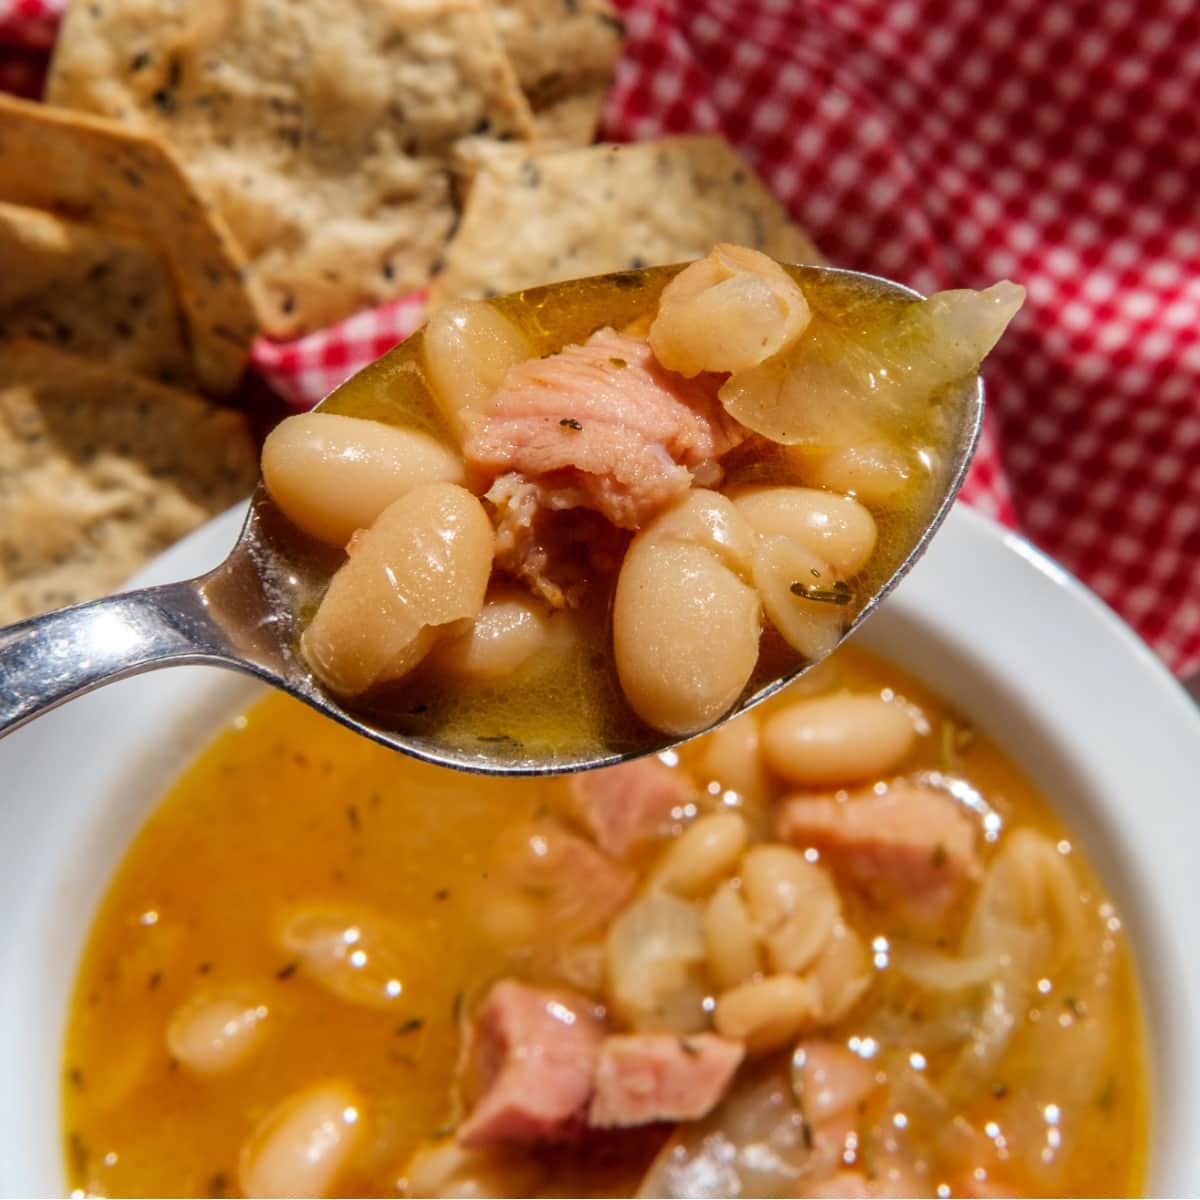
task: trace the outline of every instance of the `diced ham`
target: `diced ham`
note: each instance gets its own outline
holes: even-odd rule
[[[685,774],[652,757],[638,759],[615,766],[572,776],[569,786],[577,815],[602,851],[623,860],[637,847],[667,832],[679,809],[686,803],[692,788]]]
[[[468,1051],[468,1080],[478,1091],[478,1101],[458,1132],[458,1141],[467,1148],[501,1144],[529,1144],[565,1140],[582,1127],[592,1090],[599,1048],[605,1027],[587,1000],[567,992],[538,989],[510,980],[502,980],[492,987],[478,1012]]]
[[[682,1038],[667,1034],[633,1034],[607,1036],[600,1048],[588,1121],[594,1127],[632,1126],[654,1122],[696,1120],[706,1116],[723,1097],[744,1055],[742,1043],[707,1033]]]
[[[692,485],[693,472],[711,482],[715,461],[743,440],[744,432],[725,412],[717,398],[718,378],[702,376],[690,381],[663,369],[654,359],[647,340],[602,329],[582,344],[513,367],[489,402],[484,420],[473,423],[464,441],[464,456],[474,476],[492,479],[511,471],[544,483],[543,503],[552,508],[588,507],[600,511],[616,526],[634,530]]]
[[[545,820],[509,831],[501,842],[505,875],[542,908],[549,935],[580,937],[605,925],[629,900],[637,884],[633,870],[609,858],[583,837]]]
[[[611,573],[619,567],[631,536],[608,522],[598,513],[586,509],[558,510],[543,508],[543,487],[512,471],[499,477],[485,495],[491,505],[496,538],[494,560],[497,566],[525,582],[530,589],[555,608],[575,605],[596,573]]]
[[[549,563],[555,537],[545,529],[547,515],[573,509],[593,509],[621,530],[637,530],[694,484],[712,486],[722,478],[718,459],[744,439],[746,431],[727,415],[717,399],[718,377],[701,375],[690,381],[665,370],[655,360],[646,340],[603,329],[580,345],[512,367],[483,414],[469,421],[462,449],[473,484],[497,509],[497,562],[505,569],[534,583],[551,602],[555,586]]]
[[[780,836],[798,847],[817,849],[854,884],[881,905],[890,907],[919,922],[936,922],[955,901],[965,881],[979,874],[975,827],[952,797],[934,788],[899,779],[880,792],[871,791],[844,798],[795,797],[782,804],[778,825]]]

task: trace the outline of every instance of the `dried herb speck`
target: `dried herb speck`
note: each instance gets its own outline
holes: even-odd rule
[[[853,597],[853,591],[845,581],[838,580],[830,588],[824,588],[799,581],[791,583],[790,590],[796,596],[806,600],[833,604],[841,606],[849,604]]]
[[[559,420],[559,426],[576,431],[582,431],[583,427],[582,423],[573,418],[566,417]]]
[[[1071,1014],[1075,1019],[1082,1019],[1086,1014],[1086,1006],[1074,996],[1068,995],[1063,997],[1063,1005]]]
[[[300,964],[296,961],[292,961],[280,968],[276,973],[275,978],[280,981],[285,981],[291,978],[295,974]]]
[[[76,1130],[71,1130],[68,1135],[68,1154],[73,1174],[77,1177],[81,1177],[86,1173],[90,1159],[90,1151],[81,1134]]]

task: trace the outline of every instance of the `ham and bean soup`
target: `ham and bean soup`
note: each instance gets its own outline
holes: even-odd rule
[[[891,575],[933,513],[961,410],[956,401],[1020,304],[1024,290],[1010,283],[915,300],[894,287],[815,268],[785,268],[756,251],[720,244],[703,260],[437,309],[422,331],[336,392],[318,412],[290,417],[267,438],[262,465],[267,492],[297,539],[295,553],[326,554],[328,587],[310,599],[299,652],[322,685],[341,700],[411,734],[450,730],[533,753],[622,751],[705,730],[765,682],[832,649],[866,597]]]
[[[81,1193],[123,1195],[413,1195],[868,1196],[1131,1195],[1143,1186],[1147,1069],[1129,949],[1120,919],[1072,838],[1006,756],[914,680],[846,646],[787,691],[678,751],[583,775],[529,780],[449,773],[380,748],[277,694],[234,720],[178,782],[132,848],[101,909],[80,970],[65,1053],[65,1130],[71,1185]]]

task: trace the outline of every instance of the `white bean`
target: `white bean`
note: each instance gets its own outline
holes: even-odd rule
[[[434,399],[453,433],[461,441],[466,420],[473,414],[481,414],[511,367],[533,356],[533,348],[518,328],[491,305],[483,301],[467,300],[442,307],[432,312],[422,332],[422,352]]]
[[[721,717],[737,701],[757,662],[762,612],[758,595],[707,546],[656,535],[660,517],[634,538],[623,560],[613,603],[614,654],[621,685],[632,708],[647,723],[660,731],[681,735],[697,732]]]
[[[811,787],[848,785],[880,777],[896,769],[911,750],[917,737],[912,721],[902,705],[885,700],[876,694],[847,692],[800,701],[772,715],[765,724],[763,735],[764,754],[771,769],[788,782]]]
[[[761,732],[757,714],[747,712],[725,723],[707,737],[701,768],[706,777],[716,780],[723,789],[733,791],[750,803],[759,803],[767,797],[769,782],[760,754]]]
[[[826,945],[839,916],[840,904],[835,886],[825,870],[807,861],[801,853],[788,847],[769,844],[752,847],[742,858],[740,873],[748,911],[765,946],[772,965],[776,971],[797,972],[809,966]]]
[[[451,677],[462,680],[492,680],[506,677],[536,656],[568,647],[576,630],[569,610],[555,611],[524,588],[506,583],[491,589],[478,616],[466,632],[439,642],[429,657],[428,666],[437,677]]]
[[[715,1027],[721,1035],[745,1042],[748,1054],[756,1054],[778,1049],[819,1024],[821,1019],[820,996],[817,986],[810,980],[787,974],[780,974],[750,981],[717,996],[714,1018]]]
[[[273,500],[292,523],[319,541],[343,547],[356,530],[369,527],[389,504],[419,484],[440,481],[463,483],[464,469],[460,456],[428,434],[392,426],[376,421],[314,411],[287,418],[274,428],[264,442],[261,464],[264,482]]]
[[[814,488],[777,486],[752,488],[740,491],[733,497],[736,506],[757,534],[784,536],[798,542],[830,565],[842,576],[854,575],[868,561],[876,545],[877,533],[874,517],[862,504],[850,497]]]
[[[707,549],[727,567],[745,581],[749,582],[755,545],[754,530],[731,500],[720,493],[708,489],[692,487],[681,499],[655,519],[646,529],[648,540],[685,542]]]
[[[172,1057],[190,1071],[201,1076],[217,1075],[234,1069],[246,1061],[261,1043],[264,1023],[269,1011],[267,1005],[248,1001],[240,997],[202,994],[193,997],[177,1008],[170,1019],[166,1033],[167,1046]]]
[[[807,481],[818,487],[851,496],[866,504],[877,506],[892,504],[917,481],[914,471],[900,448],[881,442],[872,442],[837,448],[813,462],[806,473]]]
[[[420,485],[390,505],[367,531],[356,538],[348,561],[338,570],[301,642],[304,657],[323,683],[338,696],[357,696],[377,683],[399,678],[416,666],[445,626],[479,616],[492,564],[494,541],[493,529],[480,501],[464,488],[446,482]]]
[[[548,1168],[533,1155],[524,1152],[518,1147],[493,1146],[467,1149],[452,1138],[440,1142],[423,1144],[407,1165],[395,1191],[398,1196],[476,1198],[511,1196],[530,1196],[538,1193],[545,1179]]]
[[[756,936],[750,916],[738,891],[731,882],[725,882],[714,892],[705,909],[703,924],[708,970],[715,984],[721,989],[731,989],[751,978],[760,970]]]
[[[748,831],[744,819],[734,812],[718,812],[699,817],[669,844],[650,874],[647,883],[650,888],[660,888],[684,897],[706,896],[718,881],[732,873],[747,843]]]
[[[871,967],[863,941],[851,927],[839,919],[836,923],[822,951],[808,971],[808,977],[816,983],[820,991],[823,1019],[831,1024],[845,1017],[871,985]]]
[[[705,955],[701,913],[695,905],[662,892],[649,892],[626,908],[610,926],[605,947],[607,992],[610,1008],[620,1019],[639,1030],[659,1030],[683,1034],[700,1030],[706,1025],[700,971]]]
[[[359,1095],[349,1084],[331,1080],[294,1094],[275,1107],[259,1124],[240,1151],[238,1179],[242,1193],[249,1197],[324,1197],[331,1193],[341,1171],[363,1140],[364,1111]]]
[[[396,1004],[402,996],[415,934],[370,912],[343,905],[320,905],[291,912],[280,926],[278,940],[282,949],[297,960],[304,974],[348,1003],[383,1008]]]
[[[832,651],[841,637],[846,624],[846,605],[837,602],[836,594],[837,574],[826,561],[789,537],[770,535],[760,537],[754,559],[753,579],[768,617],[789,645],[811,660],[819,658]],[[826,599],[810,599],[796,591],[796,587],[827,595]]]
[[[657,315],[649,330],[649,341],[659,363],[690,378],[702,371],[732,372],[752,367],[789,345],[805,330],[812,316],[801,288],[775,261],[754,249],[719,243],[707,257],[688,266],[664,288]]]

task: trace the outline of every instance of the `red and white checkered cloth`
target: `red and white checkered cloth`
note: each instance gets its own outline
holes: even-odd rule
[[[834,262],[898,279],[924,291],[1012,278],[1027,286],[1030,298],[985,369],[990,405],[985,436],[963,498],[1018,528],[1098,592],[1181,674],[1200,667],[1200,4],[1196,0],[619,0],[630,35],[605,113],[605,137],[627,141],[683,131],[720,131],[739,149]],[[258,343],[255,366],[295,404],[308,404],[413,330],[421,309],[419,296],[363,314],[290,344]],[[64,0],[0,0],[0,85],[29,94]]]

